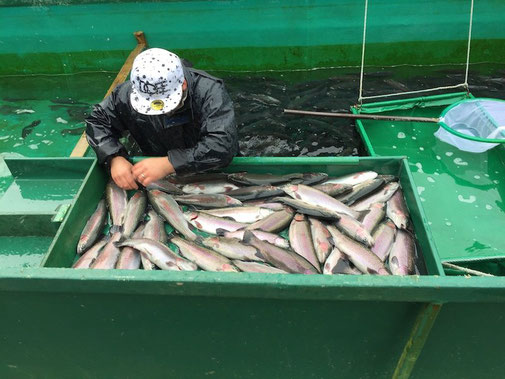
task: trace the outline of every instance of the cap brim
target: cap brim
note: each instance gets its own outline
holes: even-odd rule
[[[168,113],[172,111],[180,104],[183,94],[182,87],[181,83],[171,95],[167,97],[154,95],[147,97],[143,94],[139,93],[133,86],[132,91],[130,95],[130,102],[134,110],[141,114],[148,115],[159,115]],[[157,101],[163,102],[163,106],[158,109],[154,109],[152,106],[153,101]],[[160,107],[159,102],[158,103],[156,108]]]

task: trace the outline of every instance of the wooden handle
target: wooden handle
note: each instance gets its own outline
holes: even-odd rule
[[[147,47],[147,42],[144,34],[141,30],[133,33],[137,41],[137,45],[130,53],[119,72],[106,93],[104,97],[105,98],[110,95],[117,85],[123,83],[126,79],[132,67],[133,61],[142,50]],[[70,156],[73,157],[80,157],[84,156],[89,146],[87,142],[86,135],[84,131],[76,144]]]
[[[336,117],[337,118],[362,119],[366,119],[388,121],[401,121],[414,122],[435,123],[439,123],[439,118],[413,117],[395,116],[390,116],[371,114],[357,114],[345,113],[323,112],[308,111],[298,110],[284,109],[284,113],[291,114],[306,116]]]

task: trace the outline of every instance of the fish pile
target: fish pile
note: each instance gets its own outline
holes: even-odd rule
[[[111,180],[106,186],[105,195],[84,227],[77,245],[77,258],[73,268],[108,269],[130,269],[188,271],[193,270],[273,273],[410,275],[416,273],[415,261],[418,253],[407,206],[397,176],[381,175],[373,171],[362,171],[339,177],[329,177],[324,173],[297,173],[282,175],[249,173],[245,172],[200,174],[186,177],[171,176],[153,183],[145,189],[134,191],[131,197]],[[167,235],[168,225],[174,230]]]

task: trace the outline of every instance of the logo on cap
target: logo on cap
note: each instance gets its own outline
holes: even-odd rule
[[[155,100],[150,103],[150,107],[154,110],[158,111],[163,109],[164,105],[164,102],[161,100]]]

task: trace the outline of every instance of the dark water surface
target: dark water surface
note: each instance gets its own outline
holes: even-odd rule
[[[359,73],[358,68],[306,70],[305,71],[245,73],[211,71],[224,80],[235,105],[242,154],[248,156],[332,156],[367,155],[352,120],[293,116],[283,114],[283,108],[341,112],[348,112],[358,97]],[[99,72],[53,76],[28,76],[0,77],[0,154],[18,154],[24,156],[69,156],[84,127],[83,121],[95,103],[100,102],[116,74]],[[365,95],[372,95],[413,90],[461,83],[464,77],[464,66],[416,67],[402,66],[393,68],[367,68],[364,83]],[[505,65],[480,64],[471,66],[469,83],[471,92],[476,96],[505,98]]]

